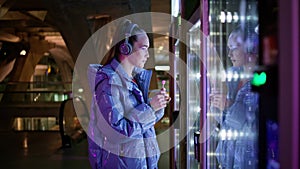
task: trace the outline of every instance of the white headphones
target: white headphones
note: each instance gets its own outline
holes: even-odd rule
[[[137,24],[134,24],[130,22],[130,24],[126,30],[125,37],[125,39],[124,43],[121,44],[119,48],[120,53],[124,55],[128,55],[132,53],[133,46],[132,48],[132,46],[129,42],[129,37],[130,37],[132,32],[135,27],[137,27]]]

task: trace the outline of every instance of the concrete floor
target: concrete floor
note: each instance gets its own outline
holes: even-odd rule
[[[87,144],[86,139],[82,141],[70,148],[61,149],[61,141],[60,137],[59,132],[0,132],[1,138],[1,155],[0,159],[1,163],[1,168],[14,169],[34,169],[38,168],[49,169],[77,169],[89,168],[89,165],[87,155]]]
[[[41,169],[39,168],[48,169],[86,169],[90,168],[88,160],[87,145],[86,139],[74,144],[73,143],[71,148],[61,148],[61,138],[59,132],[55,131],[40,132],[36,131],[32,132],[23,132],[5,131],[1,130],[0,133],[1,142],[0,147],[1,153],[0,158],[1,166],[0,168],[7,169]],[[165,151],[161,156],[159,163],[159,169],[165,169],[169,168],[169,153]]]

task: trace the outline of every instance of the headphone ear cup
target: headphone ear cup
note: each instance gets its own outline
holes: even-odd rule
[[[132,51],[132,45],[130,43],[126,42],[124,42],[124,43],[120,45],[119,50],[121,54],[125,55],[129,55]]]
[[[129,43],[129,39],[134,28],[138,26],[137,25],[132,23],[133,22],[129,21],[129,25],[126,31],[125,35],[125,39],[124,43],[121,44],[119,48],[120,53],[124,55],[128,55],[132,53],[133,48],[131,44]]]

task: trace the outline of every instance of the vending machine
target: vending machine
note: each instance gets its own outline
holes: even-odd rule
[[[214,0],[203,0],[201,1],[179,1],[180,10],[176,20],[181,22],[174,22],[172,26],[178,29],[174,32],[170,33],[180,34],[179,39],[173,40],[170,44],[171,52],[176,53],[178,59],[174,59],[171,64],[178,65],[178,62],[183,62],[182,66],[177,66],[176,73],[174,82],[179,85],[180,90],[178,100],[179,105],[176,110],[179,112],[180,122],[176,133],[179,144],[172,157],[173,168],[194,168],[209,169],[230,168],[250,169],[259,168],[259,143],[260,105],[259,101],[260,93],[253,90],[253,77],[254,73],[260,65],[260,45],[258,0],[228,0],[224,1]]]

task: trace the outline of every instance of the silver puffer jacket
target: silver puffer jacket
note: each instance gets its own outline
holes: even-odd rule
[[[89,158],[92,168],[127,169],[156,169],[160,154],[155,131],[154,124],[161,119],[164,113],[163,109],[156,112],[149,106],[148,92],[152,71],[143,69],[135,68],[134,72],[134,76],[136,83],[130,78],[118,61],[115,59],[109,64],[102,67],[98,64],[90,64],[88,72],[90,86],[94,93],[90,116],[88,136],[89,140]]]

